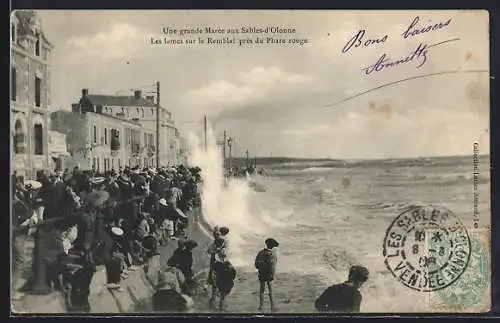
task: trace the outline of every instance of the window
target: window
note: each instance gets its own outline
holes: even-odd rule
[[[15,121],[15,126],[14,143],[13,141],[14,149],[14,153],[18,154],[22,154],[25,153],[25,147],[24,132],[22,128],[22,125],[20,120]]]
[[[41,78],[40,78],[37,76],[35,76],[35,106],[40,107],[41,105]]]
[[[93,127],[93,140],[94,144],[97,144],[98,140],[97,142],[97,127],[95,124]]]
[[[142,115],[143,119],[145,117],[145,113],[143,108],[142,110]]]
[[[144,167],[148,167],[148,158],[144,158]]]
[[[141,109],[137,108],[137,116],[139,116],[140,110]]]
[[[41,48],[41,40],[40,33],[36,33],[36,37],[35,50],[35,54],[36,56],[40,56]]]
[[[118,158],[118,167],[121,168],[122,167],[121,162],[121,158]]]
[[[114,169],[114,164],[115,158],[112,158],[111,161],[111,168]]]
[[[17,72],[16,68],[12,67],[11,70],[11,99],[12,101],[16,101],[17,97]]]
[[[145,147],[149,146],[148,139],[148,134],[144,133],[144,146],[147,146]]]
[[[11,24],[11,41],[14,42],[16,41],[16,24],[12,23]]]
[[[44,154],[43,139],[43,126],[40,124],[35,124],[34,127],[34,146],[35,144],[34,151],[35,155],[42,155]]]
[[[107,145],[108,143],[108,137],[107,128],[104,128],[104,144]]]

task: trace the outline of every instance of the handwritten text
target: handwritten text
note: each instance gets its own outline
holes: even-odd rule
[[[384,35],[382,38],[376,39],[368,39],[364,40],[365,30],[361,30],[356,34],[347,42],[342,50],[342,53],[347,53],[353,46],[357,48],[358,47],[362,46],[363,47],[367,47],[371,45],[382,43],[383,43],[388,39],[388,35]]]
[[[417,27],[418,23],[420,19],[417,15],[413,20],[409,27],[401,34],[403,37],[405,39],[421,34],[441,29],[447,26],[451,23],[451,19],[449,19],[444,22],[440,22],[436,24],[427,26],[425,27]]]
[[[428,45],[424,43],[420,43],[416,49],[409,53],[406,57],[402,57],[395,59],[391,58],[388,53],[384,53],[372,64],[361,69],[365,75],[369,75],[375,72],[379,72],[385,69],[416,62],[416,68],[421,68],[428,60],[428,48],[459,39],[457,38],[451,39],[432,45]],[[354,48],[364,48],[377,45],[381,45],[387,41],[391,37],[387,34],[382,36],[372,37],[368,37],[366,29],[360,29],[345,44],[341,51],[344,55]],[[435,23],[424,26],[420,25],[420,17],[416,16],[405,30],[400,35],[403,40],[409,39],[422,34],[435,31],[438,31],[450,25],[452,18]]]
[[[379,72],[387,68],[410,63],[414,61],[418,61],[416,67],[419,68],[425,64],[427,60],[428,46],[425,44],[419,44],[416,50],[412,51],[407,57],[396,60],[391,60],[386,53],[382,54],[374,64],[367,67],[361,68],[367,76],[373,72]]]

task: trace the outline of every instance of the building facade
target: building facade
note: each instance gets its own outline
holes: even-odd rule
[[[50,54],[53,47],[44,35],[40,21],[34,12],[25,10],[12,12],[11,19],[10,37],[11,43],[11,68],[10,72],[11,84],[11,134],[10,139],[12,158],[12,169],[28,178],[33,178],[38,170],[46,170],[50,169],[51,160],[48,145],[48,126],[50,103]]]
[[[67,158],[66,164],[67,168],[78,167],[85,170],[92,169],[102,172],[113,170],[117,171],[126,166],[150,166],[153,157],[147,150],[142,149],[144,142],[140,138],[148,138],[148,142],[152,140],[149,131],[145,131],[140,123],[122,118],[90,111],[82,111],[78,104],[73,104],[73,111],[55,111],[52,116],[52,129],[65,133],[69,152],[71,156]]]
[[[157,143],[156,138],[159,134],[159,157],[160,165],[178,164],[180,155],[179,132],[177,128],[170,112],[162,107],[158,107],[154,100],[154,96],[143,96],[142,91],[138,90],[134,91],[133,95],[127,96],[92,94],[89,93],[88,89],[83,89],[81,98],[78,104],[74,105],[73,110],[81,113],[90,112],[109,117],[116,118],[140,125],[140,138],[136,139],[136,132],[131,131],[132,135],[127,131],[124,138],[131,138],[126,140],[126,145],[138,145],[134,151],[134,160],[139,159],[138,165],[142,166],[156,166]],[[160,126],[157,132],[157,113],[160,112],[159,119]]]
[[[50,153],[49,167],[54,170],[64,170],[66,167],[66,159],[71,156],[67,150],[66,141],[66,134],[58,132],[49,130],[48,137],[49,155]]]

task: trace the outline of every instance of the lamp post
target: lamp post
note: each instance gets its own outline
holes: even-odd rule
[[[231,137],[228,137],[227,139],[227,143],[229,150],[229,158],[228,162],[229,166],[228,167],[230,171],[232,168],[232,145],[233,141]]]

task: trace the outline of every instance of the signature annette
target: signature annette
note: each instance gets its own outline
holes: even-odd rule
[[[459,38],[455,38],[443,41],[430,45],[420,43],[417,48],[413,51],[406,57],[395,60],[390,59],[386,53],[382,54],[374,64],[361,69],[367,76],[373,72],[378,72],[384,69],[391,67],[397,66],[401,64],[407,64],[416,61],[417,63],[416,68],[420,68],[427,62],[428,56],[428,50],[433,47],[446,43],[459,40]]]
[[[390,58],[388,54],[385,53],[380,56],[375,63],[362,69],[366,75],[381,71],[386,68],[417,61],[416,69],[422,67],[427,61],[428,48],[452,41],[459,40],[458,38],[454,38],[434,44],[430,45],[421,42],[416,49],[411,52],[405,57],[395,60]],[[361,29],[350,39],[349,39],[342,49],[341,51],[344,55],[354,48],[363,48],[379,44],[384,43],[389,39],[388,33],[381,37],[369,38],[364,36],[367,34],[366,29]],[[400,36],[404,39],[408,39],[428,32],[437,31],[450,25],[452,18],[446,20],[424,26],[419,26],[420,17],[416,16]]]

